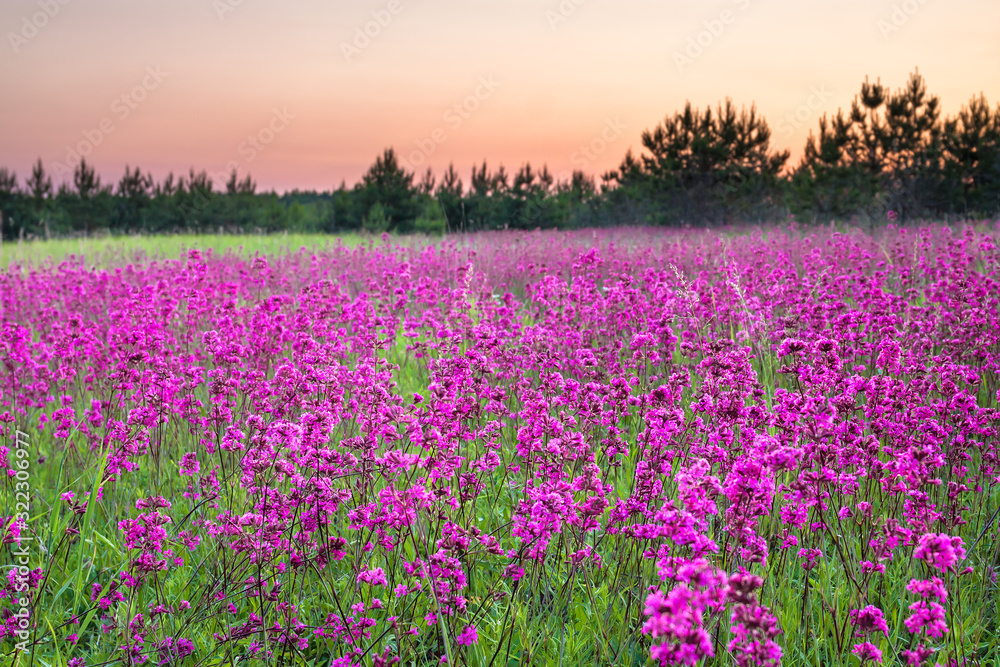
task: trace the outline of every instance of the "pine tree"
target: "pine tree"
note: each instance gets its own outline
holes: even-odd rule
[[[118,184],[114,218],[112,222],[112,228],[129,233],[143,229],[144,225],[144,213],[150,203],[150,198],[153,181],[151,175],[143,175],[137,166],[133,172],[127,164],[125,172]]]
[[[726,221],[729,216],[740,211],[740,203],[749,194],[767,200],[776,193],[777,177],[790,156],[789,151],[773,151],[770,146],[771,132],[764,118],[758,115],[754,106],[737,110],[728,97],[723,106],[720,102],[714,115],[709,106],[702,113],[688,102],[683,111],[668,117],[651,131],[642,132],[642,144],[648,153],[641,156],[641,169],[648,178],[654,196],[683,219],[709,222]],[[623,163],[620,169],[623,175],[635,167]]]
[[[4,167],[0,169],[0,234],[2,234],[2,239],[10,239],[14,238],[12,215],[15,198],[17,194],[17,182],[16,173]]]
[[[405,170],[400,164],[393,148],[386,148],[364,175],[356,190],[362,210],[370,212],[374,204],[381,204],[392,231],[406,232],[410,230],[418,212],[414,196],[416,194],[413,184],[414,174]]]
[[[959,112],[956,118],[945,120],[943,133],[945,182],[949,184],[949,195],[953,206],[967,216],[976,214],[985,215],[992,211],[1000,211],[1000,103],[991,111],[986,98],[980,93],[979,97],[974,97]]]
[[[96,228],[100,221],[108,221],[112,203],[110,186],[102,186],[100,177],[92,166],[87,164],[86,159],[82,159],[74,170],[73,181],[75,192],[72,207],[75,211],[74,219],[78,225],[82,223],[83,230],[85,236],[89,235],[92,229]]]

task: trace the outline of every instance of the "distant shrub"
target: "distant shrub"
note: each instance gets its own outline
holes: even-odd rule
[[[447,224],[443,209],[438,201],[431,197],[427,197],[420,215],[414,222],[414,230],[419,233],[430,235],[442,235],[446,232]]]
[[[371,208],[363,220],[362,227],[364,230],[373,234],[380,234],[387,231],[390,225],[390,220],[386,213],[385,209],[381,202],[377,202]]]

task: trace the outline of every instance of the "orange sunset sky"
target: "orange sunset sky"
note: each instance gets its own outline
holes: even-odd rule
[[[596,174],[617,166],[627,149],[641,150],[640,134],[689,101],[702,107],[731,96],[737,105],[754,102],[770,123],[776,147],[789,148],[796,163],[807,135],[822,113],[848,107],[866,75],[897,89],[917,66],[949,115],[982,90],[993,105],[1000,100],[1000,4],[994,0],[854,0],[834,3],[811,0],[717,0],[701,2],[637,0],[380,0],[352,2],[309,0],[3,0],[0,4],[0,80],[4,94],[0,110],[0,166],[16,169],[21,182],[38,156],[63,181],[77,154],[84,152],[106,182],[119,180],[126,164],[138,165],[158,178],[194,167],[217,175],[234,168],[253,175],[260,189],[329,189],[344,180],[351,186],[385,147],[394,146],[412,169],[440,171],[453,161],[466,182],[473,161],[515,169],[527,161],[565,179],[573,168]]]

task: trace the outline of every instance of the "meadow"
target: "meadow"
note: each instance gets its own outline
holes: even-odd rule
[[[0,661],[5,665],[96,666],[613,665],[1000,665],[998,405],[1000,398],[1000,222],[855,229],[780,226],[724,231],[639,228],[566,232],[489,232],[439,239],[400,237],[139,240],[121,245],[6,247],[0,278],[0,467]]]
[[[47,263],[58,263],[71,258],[98,267],[119,266],[137,262],[182,258],[190,250],[251,255],[288,254],[303,248],[321,250],[336,244],[351,246],[361,243],[364,237],[358,235],[348,235],[332,238],[328,235],[315,233],[271,234],[184,234],[162,235],[110,235],[42,240],[0,242],[0,270],[12,267],[37,267]]]

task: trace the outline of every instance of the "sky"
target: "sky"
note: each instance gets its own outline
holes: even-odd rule
[[[408,170],[438,174],[452,162],[466,183],[472,164],[547,167],[560,180],[577,168],[596,176],[617,166],[628,149],[641,154],[641,134],[690,103],[703,108],[731,97],[737,106],[755,104],[771,126],[773,147],[791,150],[793,165],[822,114],[848,108],[866,76],[897,89],[917,67],[949,116],[982,91],[993,106],[1000,100],[1000,6],[996,0],[713,0],[700,2],[661,0],[101,0],[1,0],[0,5],[0,166],[14,169],[22,181],[39,157],[58,182],[67,180],[82,155],[106,182],[117,182],[128,164],[160,178],[205,168],[218,185],[232,169],[252,176],[261,190],[318,189],[354,184],[385,147],[394,147]]]

